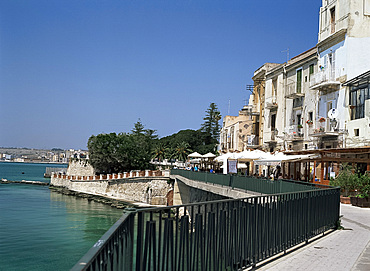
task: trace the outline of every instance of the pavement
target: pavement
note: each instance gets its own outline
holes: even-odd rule
[[[339,271],[370,271],[370,208],[364,208],[356,207],[351,205],[341,204],[341,221],[344,229],[334,231],[310,242],[308,244],[292,250],[286,254],[279,255],[274,259],[265,261],[256,266],[253,270],[272,270],[277,271],[282,270],[286,271],[295,270],[323,270],[328,271],[332,270]]]

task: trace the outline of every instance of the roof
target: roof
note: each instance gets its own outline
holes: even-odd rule
[[[359,84],[361,81],[366,80],[370,80],[370,70],[354,78],[349,80],[344,83],[343,82],[343,86],[348,86],[356,84]]]
[[[364,147],[344,148],[339,148],[323,149],[307,150],[295,151],[291,151],[283,152],[288,155],[307,154],[319,154],[330,153],[353,154],[370,153],[370,146],[366,146]]]

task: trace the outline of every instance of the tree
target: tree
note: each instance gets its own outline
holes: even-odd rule
[[[90,163],[98,173],[106,173],[104,174],[115,172],[119,166],[115,158],[117,150],[117,136],[114,132],[109,134],[100,134],[96,136],[92,135],[88,141],[88,146],[90,158],[89,161]]]
[[[159,161],[163,161],[164,159],[169,158],[169,149],[166,145],[162,143],[159,143],[154,147],[153,154],[152,158],[154,159],[158,159]]]
[[[201,126],[201,131],[205,133],[206,137],[206,145],[211,144],[217,144],[219,139],[220,127],[219,122],[221,118],[221,115],[215,103],[211,103],[209,107],[205,112],[207,115],[203,118],[204,122]]]
[[[155,130],[146,130],[140,121],[135,124],[131,133],[121,133],[117,135],[116,133],[93,135],[88,139],[88,146],[90,157],[90,164],[93,166],[97,173],[103,173],[105,174],[136,170],[150,169],[154,167],[150,162],[152,157],[152,150],[154,141],[157,137],[155,134]]]
[[[140,117],[137,122],[134,124],[134,128],[131,131],[132,134],[135,135],[141,135],[145,133],[144,125],[141,122]]]
[[[177,161],[181,161],[185,162],[187,159],[188,154],[191,152],[190,146],[189,144],[185,142],[182,142],[178,144],[174,150],[174,154],[173,158],[179,160]]]

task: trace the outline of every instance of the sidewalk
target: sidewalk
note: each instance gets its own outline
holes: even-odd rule
[[[279,270],[283,271],[298,270],[306,270],[345,271],[349,270],[354,271],[370,271],[370,208],[362,208],[349,205],[341,204],[342,226],[346,229],[333,232],[298,249],[264,265],[259,265],[253,270]]]

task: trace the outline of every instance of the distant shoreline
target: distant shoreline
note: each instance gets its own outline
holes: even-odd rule
[[[29,161],[25,162],[13,161],[0,161],[0,163],[14,163],[27,164],[25,163],[32,164],[55,164],[64,165],[68,165],[69,163],[53,162],[35,162]]]

